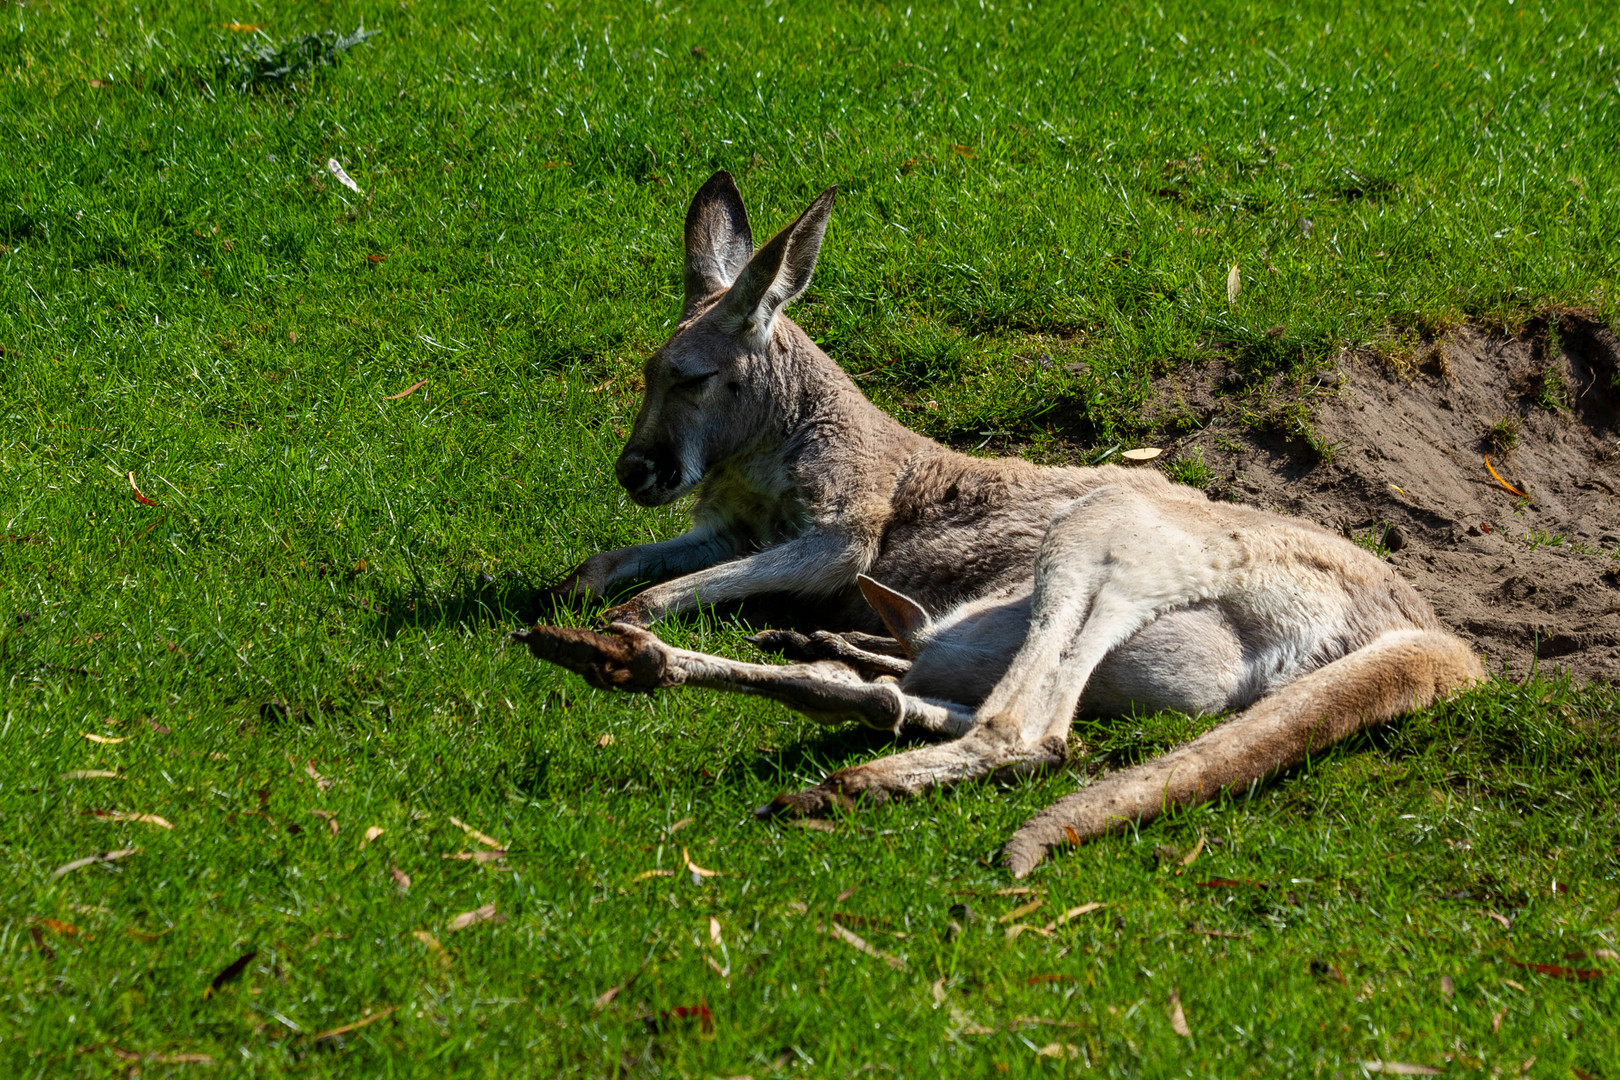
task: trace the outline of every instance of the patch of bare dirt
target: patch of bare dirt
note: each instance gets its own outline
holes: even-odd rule
[[[1200,457],[1214,474],[1208,492],[1338,527],[1347,534],[1388,540],[1390,562],[1430,600],[1442,621],[1483,650],[1491,666],[1517,678],[1534,665],[1562,667],[1583,679],[1614,679],[1620,672],[1620,341],[1610,329],[1579,314],[1554,314],[1511,336],[1467,328],[1453,330],[1400,366],[1368,352],[1343,355],[1337,381],[1329,374],[1310,394],[1312,440],[1288,433],[1287,424],[1237,423],[1221,383],[1232,376],[1215,360],[1168,388],[1165,410],[1206,418],[1208,426],[1175,444],[1171,463]],[[1521,499],[1490,474],[1486,454],[1504,482],[1530,497]]]

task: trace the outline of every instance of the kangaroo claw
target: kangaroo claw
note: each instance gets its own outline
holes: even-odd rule
[[[539,626],[510,634],[508,641],[524,644],[535,657],[575,672],[596,688],[645,692],[680,684],[667,667],[661,644],[654,636],[630,624],[614,623],[609,634],[569,627]]]

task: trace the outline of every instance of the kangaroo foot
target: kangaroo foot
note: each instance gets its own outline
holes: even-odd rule
[[[510,634],[507,641],[524,644],[536,658],[561,666],[579,674],[594,687],[644,692],[682,684],[667,662],[667,647],[653,635],[635,626],[619,623],[612,625],[610,634],[569,627],[539,626]]]
[[[991,736],[969,736],[954,742],[904,752],[831,773],[822,783],[797,793],[784,793],[756,812],[756,817],[827,815],[835,806],[848,808],[859,804],[879,805],[894,797],[917,795],[924,791],[990,776],[1000,779],[1043,772],[1062,766],[1068,749],[1060,737],[1046,737],[1030,743],[1007,744]]]
[[[816,631],[808,636],[791,631],[767,630],[745,639],[762,650],[779,653],[791,661],[804,662],[835,660],[844,663],[864,675],[873,677],[883,675],[902,676],[910,669],[909,661],[865,649],[851,643],[845,636],[824,631]]]

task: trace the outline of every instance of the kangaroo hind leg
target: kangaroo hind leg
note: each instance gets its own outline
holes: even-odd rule
[[[1052,850],[1151,820],[1171,806],[1189,806],[1215,798],[1221,791],[1238,790],[1293,765],[1359,731],[1435,701],[1486,676],[1482,664],[1464,642],[1441,631],[1403,629],[1387,631],[1369,644],[1293,682],[1201,736],[1149,762],[1111,774],[1062,799],[1024,824],[1005,846],[1004,861],[1015,876],[1023,877]]]

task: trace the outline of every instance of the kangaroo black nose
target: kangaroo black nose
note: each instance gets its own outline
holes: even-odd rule
[[[617,460],[615,466],[616,477],[621,485],[629,492],[634,493],[646,486],[651,476],[651,470],[645,459],[640,455],[623,454]]]

